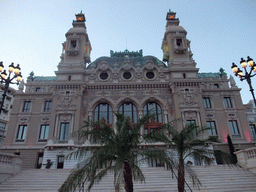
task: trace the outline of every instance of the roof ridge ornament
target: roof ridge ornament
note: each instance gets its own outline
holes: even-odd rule
[[[130,51],[126,49],[126,51],[125,49],[122,53],[121,51],[119,52],[115,52],[112,50],[110,50],[110,57],[143,57],[143,51],[142,49],[138,51],[135,52],[133,51],[130,52]]]

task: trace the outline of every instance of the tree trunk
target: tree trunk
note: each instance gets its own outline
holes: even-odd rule
[[[184,164],[184,161],[182,157],[183,156],[179,157],[178,172],[178,192],[184,192],[185,180]]]
[[[131,168],[128,162],[126,161],[124,161],[123,171],[124,181],[124,187],[126,192],[133,192],[133,184],[132,173]]]

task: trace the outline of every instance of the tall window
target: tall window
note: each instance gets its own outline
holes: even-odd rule
[[[206,108],[211,108],[210,98],[208,97],[203,97],[203,101],[205,109]]]
[[[69,123],[64,122],[66,123],[61,123],[60,130],[60,141],[67,141],[68,140],[69,132]]]
[[[224,101],[226,109],[227,108],[232,108],[232,104],[231,99],[230,97],[224,97]]]
[[[94,111],[94,120],[104,120],[108,123],[112,124],[113,118],[113,113],[112,108],[109,104],[105,103],[100,103],[102,104],[97,105]]]
[[[256,128],[255,124],[250,124],[250,126],[249,124],[252,135],[253,138],[256,138]]]
[[[144,106],[143,111],[144,115],[150,112],[150,113],[154,113],[156,114],[155,117],[155,121],[159,123],[162,123],[163,122],[162,117],[162,112],[161,108],[157,103],[153,102],[150,102],[148,103]]]
[[[16,138],[16,142],[24,142],[26,134],[27,126],[28,125],[19,125],[17,134]]]
[[[152,131],[161,131],[160,127],[161,127],[163,123],[162,116],[162,112],[161,108],[157,103],[153,102],[149,102],[144,106],[143,111],[144,115],[148,113],[155,114],[156,114],[154,118],[150,120],[147,124],[144,125],[144,133],[146,134],[151,132]]]
[[[215,121],[207,121],[207,127],[211,129],[208,130],[209,135],[211,135],[216,136],[217,135],[217,131]]]
[[[193,125],[196,126],[196,121],[194,120],[186,120],[186,125],[185,126]],[[195,129],[194,128],[193,133],[194,137],[197,137],[197,130]]]
[[[46,141],[47,141],[49,132],[49,124],[43,124],[45,125],[41,125],[39,137],[39,141],[43,142]]]
[[[123,115],[130,118],[132,122],[137,123],[137,109],[135,105],[131,103],[125,103],[121,105],[119,109],[119,113],[125,114]]]
[[[45,101],[44,110],[44,112],[50,112],[51,110],[52,101]]]
[[[230,130],[231,131],[232,137],[241,137],[239,130],[238,125],[236,120],[230,120],[228,121]]]
[[[30,110],[31,105],[31,101],[25,101],[23,107],[23,112],[29,112]]]

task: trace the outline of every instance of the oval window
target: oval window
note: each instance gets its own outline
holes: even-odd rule
[[[107,72],[104,72],[100,74],[100,79],[105,80],[107,79],[109,75],[108,74]]]
[[[123,74],[123,78],[128,80],[128,78],[129,80],[132,76],[130,72],[124,72]]]
[[[151,71],[146,73],[146,77],[149,79],[153,79],[155,76],[154,72]]]

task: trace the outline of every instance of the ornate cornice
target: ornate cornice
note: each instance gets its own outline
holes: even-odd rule
[[[167,89],[169,88],[169,84],[140,84],[138,85],[89,85],[85,88],[88,90],[115,90],[132,89]]]

